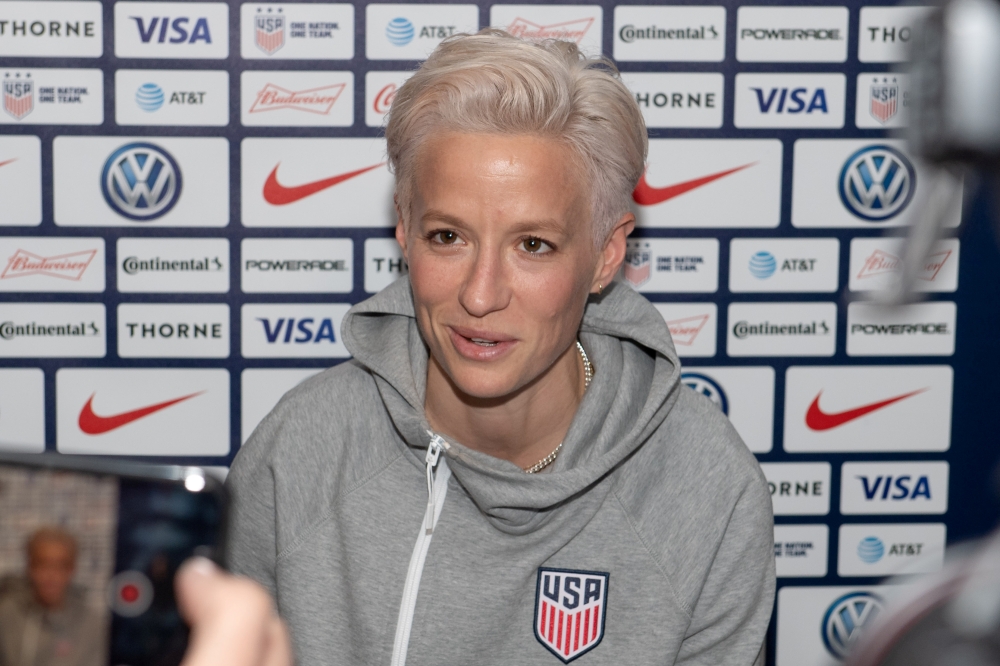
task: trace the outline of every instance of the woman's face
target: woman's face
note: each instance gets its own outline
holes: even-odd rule
[[[422,146],[416,171],[408,226],[400,220],[396,233],[408,262],[418,322],[433,358],[462,393],[479,399],[499,398],[520,389],[545,372],[574,341],[588,295],[611,270],[605,267],[607,251],[595,249],[588,184],[575,167],[576,158],[570,149],[550,139],[527,136],[480,135],[455,133],[434,136]]]

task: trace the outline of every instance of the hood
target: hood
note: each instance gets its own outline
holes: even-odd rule
[[[579,336],[596,370],[567,434],[560,455],[544,474],[528,475],[512,463],[473,450],[449,438],[448,463],[456,479],[491,522],[502,531],[516,534],[531,531],[546,523],[560,507],[581,496],[607,493],[608,484],[600,483],[650,438],[661,424],[675,402],[680,385],[680,364],[664,319],[648,300],[616,281],[600,298],[592,298],[586,307]],[[342,323],[342,338],[354,358],[374,374],[382,399],[412,461],[423,470],[430,429],[423,410],[428,352],[417,327],[409,279],[404,276],[375,296],[351,308]]]

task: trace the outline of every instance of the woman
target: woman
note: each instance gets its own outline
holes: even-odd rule
[[[643,170],[647,139],[640,111],[608,61],[586,59],[568,42],[526,43],[494,29],[445,41],[395,96],[386,132],[390,163],[396,176],[397,237],[409,266],[409,276],[350,310],[341,331],[354,359],[310,379],[286,395],[238,454],[229,477],[233,500],[230,559],[233,570],[259,581],[274,595],[301,664],[550,664],[562,662],[652,664],[751,664],[763,659],[762,645],[774,597],[770,495],[756,462],[720,411],[680,385],[680,365],[662,317],[645,299],[615,282],[634,223],[629,196]]]

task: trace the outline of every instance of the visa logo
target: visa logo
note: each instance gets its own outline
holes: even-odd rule
[[[928,476],[924,475],[917,478],[916,483],[912,483],[914,477],[907,475],[896,476],[893,483],[893,475],[879,476],[871,478],[867,476],[857,476],[862,485],[862,489],[866,499],[870,501],[875,499],[886,500],[915,500],[922,497],[928,500],[932,499]]]
[[[148,43],[155,39],[155,43],[187,43],[192,44],[198,41],[202,41],[207,44],[211,44],[212,40],[209,28],[208,19],[203,17],[196,20],[193,26],[190,26],[191,19],[187,17],[178,17],[171,20],[169,16],[149,18],[148,26],[144,21],[143,17],[131,16],[130,18],[135,21],[142,43]]]
[[[825,114],[829,112],[825,89],[821,87],[816,87],[810,95],[807,87],[786,88],[786,87],[765,89],[756,87],[750,87],[755,93],[758,106],[761,113],[790,114],[804,113],[809,114],[818,112]]]
[[[257,317],[257,321],[261,322],[268,343],[296,344],[317,343],[327,339],[330,343],[336,344],[335,329],[331,318],[322,318],[317,327],[315,318],[279,318],[274,323],[268,318]]]

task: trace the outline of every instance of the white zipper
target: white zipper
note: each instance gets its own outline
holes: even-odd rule
[[[451,472],[445,459],[441,459],[441,453],[449,448],[448,444],[440,435],[427,431],[431,438],[425,457],[428,502],[423,521],[410,560],[398,617],[391,662],[391,666],[404,666],[406,661],[408,646],[416,602],[427,552],[444,503]]]

